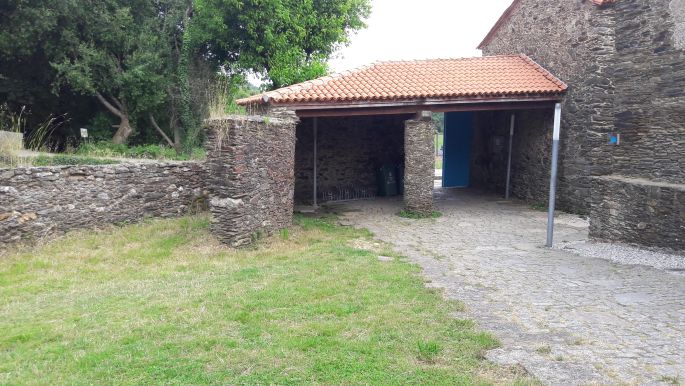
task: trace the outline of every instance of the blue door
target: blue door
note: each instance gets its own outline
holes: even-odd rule
[[[451,112],[445,114],[444,138],[443,147],[443,187],[469,187],[470,171],[471,149],[473,135],[473,112]]]

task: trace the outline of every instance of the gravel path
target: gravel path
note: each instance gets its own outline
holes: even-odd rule
[[[397,199],[359,201],[331,206],[332,210],[344,213],[344,223],[370,229],[379,239],[394,244],[399,251],[421,266],[430,286],[442,288],[446,297],[466,303],[468,316],[477,320],[482,328],[495,334],[502,342],[502,347],[488,353],[488,358],[500,364],[520,364],[544,383],[557,385],[603,384],[660,384],[685,379],[685,275],[667,270],[682,266],[683,257],[638,250],[634,248],[587,243],[587,223],[578,217],[562,214],[557,218],[556,238],[561,249],[544,249],[546,215],[521,204],[501,201],[495,198],[462,191],[436,190],[437,204],[444,217],[428,220],[411,220],[397,217],[402,202]],[[625,265],[616,262],[621,261],[639,265]],[[665,268],[656,269],[643,264]]]

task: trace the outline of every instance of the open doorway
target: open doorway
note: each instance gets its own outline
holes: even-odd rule
[[[442,187],[443,166],[444,154],[444,124],[445,114],[441,112],[433,114],[432,118],[435,125],[435,169],[434,186],[437,188]]]

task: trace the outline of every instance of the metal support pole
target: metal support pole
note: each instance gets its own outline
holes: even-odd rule
[[[515,115],[513,112],[511,115],[511,119],[509,135],[508,159],[507,166],[506,184],[505,193],[505,198],[507,201],[510,197],[511,170],[513,140],[515,124]]]
[[[318,157],[317,150],[318,146],[318,118],[314,116],[313,121],[313,206],[315,209],[318,207],[317,198],[318,193],[317,190],[317,183],[318,173],[317,169]]]
[[[551,172],[548,213],[547,236],[547,241],[546,246],[551,248],[553,245],[554,219],[555,203],[557,183],[558,165],[559,142],[560,138],[561,114],[561,104],[557,103],[555,107],[553,138],[552,151]]]

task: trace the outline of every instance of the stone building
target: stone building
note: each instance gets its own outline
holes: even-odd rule
[[[433,212],[434,165],[435,155],[433,112],[445,112],[444,187],[472,187],[503,195],[509,187],[514,194],[531,200],[546,201],[551,178],[543,167],[551,162],[552,126],[556,107],[568,86],[524,54],[474,58],[384,62],[268,92],[237,101],[255,114],[272,115],[274,110],[285,108],[295,112],[299,120],[294,126],[296,134],[293,175],[295,203],[314,205],[324,201],[375,197],[383,185],[378,183],[378,173],[382,169],[390,181],[387,185],[403,194],[406,209],[426,215]],[[290,151],[283,151],[283,163],[290,162]],[[509,135],[515,127],[516,136]]]
[[[685,250],[685,0],[515,0],[481,43],[483,58],[385,62],[260,94],[238,101],[253,111],[268,114],[273,108],[288,108],[297,114],[293,175],[293,202],[317,205],[320,201],[375,196],[379,185],[376,181],[378,170],[390,164],[403,185],[405,207],[425,214],[432,210],[432,159],[431,112],[445,112],[445,145],[443,187],[469,187],[539,203],[555,198],[563,210],[590,216],[591,237]],[[560,118],[559,188],[555,196],[551,188],[552,145],[556,139],[551,127]]]
[[[479,46],[485,55],[525,54],[564,80],[569,86],[563,102],[559,202],[562,209],[590,215],[592,237],[681,249],[685,248],[685,0],[555,0],[551,1],[515,0]]]

